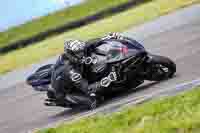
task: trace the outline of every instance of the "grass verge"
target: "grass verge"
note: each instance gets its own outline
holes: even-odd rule
[[[0,74],[2,74],[17,68],[21,68],[33,63],[43,60],[51,56],[53,56],[62,52],[63,50],[63,43],[66,38],[77,38],[85,40],[87,39],[96,37],[101,36],[107,32],[122,31],[134,25],[140,24],[153,19],[182,7],[199,2],[200,2],[200,0],[153,0],[152,2],[146,3],[137,7],[108,18],[99,21],[94,23],[75,30],[56,36],[40,42],[35,45],[29,46],[25,48],[10,52],[10,53],[3,55],[0,56]]]
[[[58,127],[54,128],[44,129],[37,132],[38,133],[97,133],[199,133],[200,131],[200,88],[196,88],[196,89],[182,94],[177,96],[158,100],[154,100],[137,106],[138,107],[130,107],[121,112],[115,113],[111,115],[106,115],[108,116],[103,115],[93,116],[79,120],[80,121],[75,121],[71,123],[59,125]]]
[[[86,1],[78,5],[70,7],[71,8],[64,9],[55,13],[50,14],[47,16],[42,17],[29,22],[24,24],[10,29],[4,32],[0,32],[0,48],[7,46],[7,45],[17,41],[31,37],[39,33],[43,32],[47,30],[52,29],[65,24],[79,19],[96,13],[102,10],[119,5],[128,1],[129,0],[86,0]]]

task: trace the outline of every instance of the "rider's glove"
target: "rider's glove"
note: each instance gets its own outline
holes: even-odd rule
[[[96,64],[98,60],[96,57],[82,57],[81,62],[83,64],[87,65]]]
[[[88,86],[88,95],[91,96],[95,96],[96,94],[96,93],[100,87],[100,85],[97,81],[96,83],[94,83]]]

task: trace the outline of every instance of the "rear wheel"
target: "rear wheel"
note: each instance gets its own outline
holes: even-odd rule
[[[151,57],[151,61],[150,65],[148,69],[150,69],[147,78],[148,76],[148,80],[157,81],[166,80],[164,79],[172,78],[176,71],[176,66],[174,62],[170,59],[166,57],[162,56],[152,55],[149,57]]]
[[[33,87],[37,90],[38,90],[42,91],[47,89],[49,84],[50,84],[51,76],[51,70],[52,72],[51,67],[53,65],[46,65],[40,68],[34,73],[27,78],[26,81],[27,84],[32,86]]]

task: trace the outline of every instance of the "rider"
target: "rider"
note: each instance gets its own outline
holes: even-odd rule
[[[54,65],[54,70],[52,76],[52,80],[51,84],[55,91],[55,96],[58,101],[57,104],[65,104],[65,95],[64,91],[66,86],[69,88],[75,86],[75,88],[80,89],[86,96],[90,98],[91,101],[89,107],[91,108],[95,108],[97,104],[97,93],[101,93],[106,88],[108,88],[111,83],[116,81],[118,78],[118,74],[116,69],[114,68],[105,67],[103,71],[101,71],[101,77],[104,77],[93,83],[90,83],[87,79],[87,72],[88,68],[92,68],[93,66],[96,62],[89,56],[92,51],[91,47],[95,47],[100,42],[104,41],[108,41],[111,39],[113,39],[125,41],[132,41],[136,42],[136,41],[126,37],[124,37],[118,33],[111,33],[104,37],[91,40],[87,42],[85,42],[78,40],[74,40],[66,41],[64,45],[64,54],[60,55],[58,60],[55,66]]]

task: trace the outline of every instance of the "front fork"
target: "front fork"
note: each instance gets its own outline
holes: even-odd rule
[[[142,75],[142,77],[146,80],[151,80],[155,77],[161,75],[158,70],[158,66],[157,68],[156,66],[153,62],[153,57],[149,54],[148,53],[147,58],[144,66],[144,70],[141,75]]]

